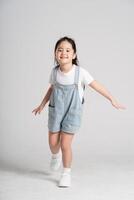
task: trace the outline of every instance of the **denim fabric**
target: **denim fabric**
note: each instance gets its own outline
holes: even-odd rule
[[[74,84],[66,85],[61,84],[56,81],[57,68],[58,67],[54,68],[54,83],[52,92],[50,98],[48,109],[48,127],[49,131],[53,132],[57,132],[62,131],[73,134],[80,129],[82,114],[83,110],[83,106],[84,100],[81,104],[81,102],[78,89],[79,69],[78,65],[75,70],[75,75]]]

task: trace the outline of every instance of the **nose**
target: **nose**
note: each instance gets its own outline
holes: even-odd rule
[[[64,57],[67,55],[64,53],[62,53],[61,56]]]
[[[63,50],[62,53],[63,55],[66,54],[66,50]]]

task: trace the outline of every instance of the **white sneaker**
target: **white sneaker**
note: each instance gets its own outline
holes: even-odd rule
[[[52,155],[50,163],[50,169],[54,171],[57,171],[60,167],[62,159],[62,156],[60,152],[59,154],[55,159]]]
[[[61,178],[59,182],[59,185],[57,186],[62,187],[70,187],[71,185],[71,174],[70,173],[66,173],[64,172],[61,176]]]

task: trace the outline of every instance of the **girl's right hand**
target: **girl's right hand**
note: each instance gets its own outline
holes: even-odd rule
[[[112,98],[111,103],[116,109],[126,109],[126,107],[117,102],[114,98],[113,100]]]
[[[37,113],[40,114],[44,107],[44,106],[41,105],[39,106],[32,111],[33,114],[34,112],[36,116]]]

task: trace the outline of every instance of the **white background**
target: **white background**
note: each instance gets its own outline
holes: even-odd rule
[[[49,0],[50,1],[40,0],[36,1],[30,0],[19,1],[15,0],[0,0],[0,17],[1,21],[0,42],[0,122],[0,164],[24,168],[36,168],[43,167],[48,164],[50,153],[48,142],[48,128],[47,130],[48,109],[47,104],[40,116],[35,116],[31,111],[38,106],[46,93],[48,86],[49,75],[54,63],[53,53],[55,44],[58,39],[66,35],[75,39],[77,47],[79,61],[81,66],[88,70],[94,78],[103,84],[113,95],[118,101],[128,108],[125,110],[116,110],[109,101],[91,88],[86,88],[84,110],[81,129],[75,136],[73,141],[74,163],[88,156],[89,158],[97,156],[109,156],[129,157],[133,158],[134,154],[133,105],[134,100],[133,89],[134,81],[133,77],[134,72],[133,68],[134,62],[133,56],[134,48],[134,2],[131,0],[113,0],[108,1],[104,0],[63,1],[59,0],[55,1]]]

